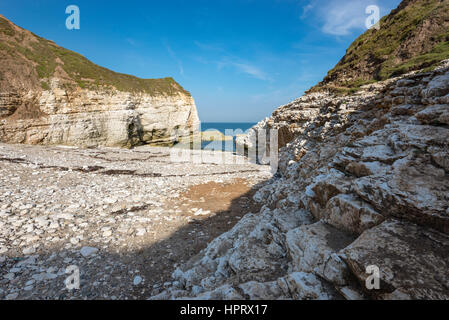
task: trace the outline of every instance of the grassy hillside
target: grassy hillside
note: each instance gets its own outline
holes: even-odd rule
[[[401,3],[398,8],[380,20],[380,30],[370,29],[353,42],[342,59],[335,68],[330,71],[323,81],[310,90],[315,91],[325,89],[333,89],[339,91],[355,91],[362,85],[386,79],[412,71],[426,68],[431,69],[444,59],[449,59],[449,0],[406,0]]]
[[[179,93],[189,94],[173,78],[155,79],[142,79],[129,75],[114,72],[93,63],[78,53],[65,49],[48,40],[44,39],[14,25],[0,15],[0,80],[5,77],[8,72],[13,72],[11,65],[28,64],[33,71],[32,78],[38,79],[40,85],[44,90],[49,87],[48,79],[56,73],[58,77],[68,80],[82,88],[88,88],[95,89],[112,86],[121,91],[134,92],[144,92],[153,95],[173,95]]]

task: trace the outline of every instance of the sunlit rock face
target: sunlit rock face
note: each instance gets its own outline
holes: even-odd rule
[[[173,275],[174,283],[154,299],[189,297],[220,299],[247,298],[258,299],[448,299],[449,197],[449,121],[449,61],[445,61],[436,71],[411,74],[366,86],[356,94],[343,96],[324,92],[308,94],[276,110],[272,116],[260,122],[248,136],[239,137],[237,143],[249,149],[254,147],[258,130],[279,129],[279,174],[264,184],[253,198],[264,206],[260,212],[246,215],[231,231],[214,240],[202,254],[178,269]],[[371,274],[366,271],[369,266],[378,268],[380,288],[375,290],[365,285]]]
[[[0,122],[0,141],[10,143],[40,144],[49,145],[69,145],[85,147],[108,146],[130,147],[143,144],[170,145],[177,142],[180,138],[189,136],[198,130],[199,120],[194,100],[191,96],[181,92],[175,95],[162,95],[156,96],[143,93],[132,93],[113,90],[93,91],[79,88],[67,90],[60,84],[58,80],[54,79],[50,90],[25,92],[8,94],[4,92],[0,98],[0,109],[3,113],[3,118]]]
[[[118,73],[96,65],[81,55],[61,47],[53,42],[37,36],[29,31],[21,28],[0,15],[0,142],[53,145],[55,144],[87,147],[104,146],[130,147],[143,144],[170,145],[182,138],[198,131],[199,121],[194,101],[190,94],[172,78],[152,79],[142,79],[129,75]]]

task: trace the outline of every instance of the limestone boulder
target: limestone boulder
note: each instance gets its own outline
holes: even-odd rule
[[[368,266],[377,266],[380,271],[380,289],[365,290],[372,298],[382,299],[432,299],[445,300],[449,299],[449,261],[447,255],[449,251],[449,236],[428,228],[424,228],[409,222],[394,220],[389,220],[376,227],[366,231],[362,236],[344,250],[344,260],[365,289],[366,280],[372,274],[366,272]]]

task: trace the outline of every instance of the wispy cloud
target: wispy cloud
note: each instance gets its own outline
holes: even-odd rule
[[[303,19],[304,19],[308,16],[309,12],[310,12],[314,9],[316,2],[316,0],[311,0],[310,2],[303,6],[303,10],[302,14],[300,18]]]
[[[377,0],[336,0],[332,1],[320,0],[310,0],[303,8],[303,12],[301,19],[311,17],[320,21],[321,25],[321,29],[323,33],[339,36],[348,35],[357,30],[363,30],[365,28],[365,22],[368,16],[366,13],[366,8],[371,5],[378,5],[384,13],[387,9],[383,8],[379,5]]]
[[[267,81],[273,80],[260,68],[234,55],[230,54],[224,49],[220,45],[214,44],[209,44],[201,43],[195,40],[195,44],[201,49],[206,51],[210,51],[217,52],[221,53],[221,59],[213,61],[208,61],[200,57],[197,58],[198,61],[205,63],[211,63],[216,65],[219,70],[226,68],[234,68],[237,72],[245,74],[257,79]]]
[[[178,64],[179,68],[179,72],[183,77],[184,75],[184,70],[182,61],[178,58],[176,54],[172,49],[166,42],[165,44],[166,48],[171,58]]]
[[[343,1],[343,3],[338,3],[338,5],[331,6],[324,12],[328,13],[325,16],[325,23],[322,28],[322,32],[334,35],[347,35],[351,33],[351,31],[364,28],[366,18],[365,9],[367,5],[363,3],[367,1]]]
[[[235,68],[238,72],[246,74],[254,78],[261,80],[268,81],[272,79],[263,71],[259,68],[253,65],[247,63],[243,63],[226,60],[224,60],[216,63],[219,69],[221,69],[227,67],[231,67]]]
[[[194,41],[194,44],[199,48],[203,50],[210,51],[224,51],[224,50],[220,45],[216,44],[203,43],[198,41]]]
[[[126,38],[126,40],[125,38],[126,42],[132,46],[136,47],[137,45],[137,43],[134,39],[130,38]]]

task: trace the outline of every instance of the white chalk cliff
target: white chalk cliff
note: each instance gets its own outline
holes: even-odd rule
[[[197,110],[192,96],[171,78],[159,79],[142,79],[114,72],[96,65],[77,53],[61,48],[54,43],[39,37],[0,16],[0,142],[53,145],[67,145],[87,147],[104,146],[130,147],[143,144],[170,145],[198,131],[199,121]]]
[[[40,114],[31,118],[10,116],[0,120],[0,138],[1,142],[54,145],[68,145],[88,147],[103,146],[110,146],[129,147],[142,144],[169,145],[174,143],[183,137],[189,136],[197,130],[199,123],[197,112],[193,98],[189,95],[181,93],[170,96],[153,96],[148,94],[123,92],[117,90],[93,91],[86,89],[66,90],[57,86],[57,81],[53,81],[54,87],[50,90],[41,91],[35,96],[36,92],[31,92],[19,98],[19,100],[31,101],[39,108]],[[0,105],[8,103],[8,98],[4,93],[0,101]],[[16,106],[21,106],[23,102],[19,102]]]

